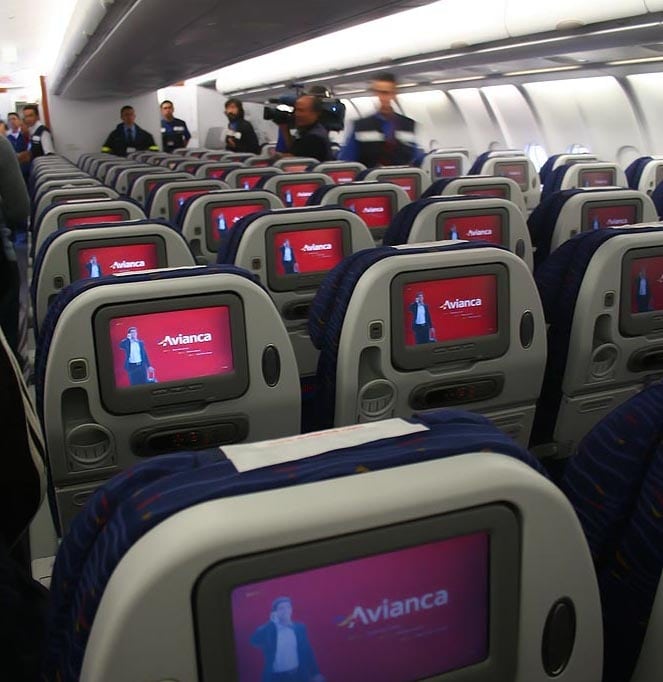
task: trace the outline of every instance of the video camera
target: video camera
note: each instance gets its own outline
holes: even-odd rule
[[[343,131],[346,108],[344,104],[329,91],[325,88],[313,86],[309,91],[305,91],[303,87],[294,83],[291,87],[295,88],[296,93],[284,95],[280,97],[269,99],[264,107],[263,116],[264,120],[272,120],[276,125],[284,124],[294,127],[294,106],[297,98],[305,94],[316,96],[322,101],[322,111],[319,121],[328,131]]]

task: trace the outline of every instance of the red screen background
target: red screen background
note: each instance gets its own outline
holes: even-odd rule
[[[454,177],[460,175],[460,161],[457,159],[435,159],[432,164],[433,166],[433,175],[436,179]]]
[[[410,200],[413,201],[418,198],[416,190],[416,179],[409,177],[386,176],[381,180],[397,185],[406,191]]]
[[[263,176],[259,174],[254,175],[248,174],[246,175],[241,175],[239,179],[239,186],[245,189],[253,189]]]
[[[392,204],[390,196],[386,195],[384,196],[374,196],[347,198],[342,201],[342,205],[356,213],[364,221],[368,228],[385,228],[389,226],[392,218]]]
[[[453,217],[449,216],[445,216],[443,226],[442,233],[438,235],[438,239],[452,239],[450,232],[455,225],[458,235],[457,239],[472,240],[480,240],[498,244],[502,244],[502,222],[501,215],[497,214],[488,214],[486,215],[458,216]],[[481,232],[484,234],[477,234]]]
[[[637,213],[635,205],[625,205],[623,206],[614,206],[589,208],[587,212],[588,224],[586,230],[599,229],[594,227],[595,220],[598,220],[600,228],[619,226],[631,224],[635,222],[637,218]]]
[[[323,184],[319,181],[314,182],[302,183],[284,183],[279,186],[279,195],[286,205],[286,206],[299,207],[305,206],[309,197]],[[292,202],[290,205],[286,199],[286,194],[289,190],[292,195]]]
[[[208,193],[211,190],[205,189],[190,190],[174,192],[171,201],[171,217],[176,217],[180,207],[179,203],[182,199],[185,201],[191,197],[197,196]]]
[[[480,196],[503,198],[507,198],[507,188],[496,185],[495,186],[483,187],[464,187],[459,190],[459,194],[466,195],[472,194]]]
[[[143,341],[149,361],[154,370],[158,382],[178,381],[232,372],[234,368],[231,338],[230,315],[228,306],[211,307],[151,313],[115,318],[111,320],[109,332],[113,357],[113,366],[116,388],[129,388],[129,380],[124,366],[126,354],[119,344],[127,335],[128,328],[133,326],[137,328],[138,340]],[[175,337],[179,334],[191,336],[211,332],[211,341],[183,343],[176,345],[160,345],[168,336]]]
[[[107,214],[99,214],[87,216],[76,216],[66,217],[64,220],[64,227],[67,229],[83,225],[120,222],[128,219],[125,213],[109,213]]]
[[[274,257],[277,275],[282,276],[286,275],[282,261],[280,248],[286,240],[290,241],[290,246],[293,250],[299,274],[326,272],[331,269],[343,259],[343,246],[342,231],[340,227],[325,228],[278,233],[274,240]],[[310,250],[305,248],[323,244],[330,244],[332,249]]]
[[[482,532],[284,576],[236,588],[231,597],[239,682],[254,682],[261,679],[263,656],[261,650],[250,643],[252,632],[269,620],[272,601],[279,596],[289,596],[293,606],[292,620],[305,626],[320,672],[328,682],[403,682],[425,678],[484,660],[488,654],[488,577],[489,535]],[[435,592],[446,589],[449,598],[445,605],[414,611],[392,618],[382,619],[377,611],[385,599],[394,602]],[[352,616],[357,607],[377,613],[377,623]]]
[[[153,243],[86,248],[79,251],[77,256],[79,279],[88,278],[86,265],[92,256],[96,256],[99,265],[103,276],[122,273],[140,271],[159,267],[158,260],[157,246]],[[122,264],[128,262],[143,262],[145,265],[133,266]]]
[[[450,279],[416,282],[403,286],[403,311],[405,323],[405,345],[410,346],[416,345],[412,328],[413,316],[409,307],[414,302],[418,292],[423,292],[424,298],[423,303],[427,305],[437,342],[478,337],[497,333],[497,277],[492,274]],[[448,302],[457,300],[481,300],[481,305],[473,307],[454,308],[444,307]]]
[[[615,184],[614,175],[613,170],[599,170],[595,171],[583,170],[579,174],[579,186],[584,187],[591,187],[610,186]]]
[[[218,221],[219,216],[223,214],[225,220],[226,230],[230,229],[243,217],[251,213],[262,211],[267,207],[263,204],[243,204],[238,205],[231,205],[216,207],[211,210],[211,221],[208,227],[214,240],[218,240],[219,236]]]
[[[509,178],[515,181],[519,185],[526,185],[526,165],[519,163],[515,164],[496,164],[496,175]]]
[[[653,257],[643,258],[633,260],[631,264],[631,313],[638,313],[637,299],[638,289],[638,278],[640,270],[643,269],[646,278],[649,284],[649,290],[650,294],[649,303],[649,309],[658,311],[663,309],[663,256],[657,256]]]
[[[333,180],[335,184],[344,184],[349,183],[354,181],[357,174],[357,170],[349,170],[334,170],[326,171],[325,175],[326,174]]]

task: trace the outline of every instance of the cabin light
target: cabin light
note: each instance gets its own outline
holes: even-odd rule
[[[364,89],[348,90],[349,91],[338,92],[337,90],[336,95],[339,97],[344,97],[348,95],[356,94],[365,92],[366,91],[365,87]]]
[[[599,30],[591,32],[589,35],[601,35],[614,33],[640,29],[652,27],[659,26],[661,22],[655,21],[657,22],[651,22],[629,26],[624,26]]]
[[[619,60],[607,62],[607,65],[617,66],[620,65],[626,65],[657,62],[663,61],[663,56],[657,56],[659,57],[636,58],[633,59]]]
[[[514,71],[505,73],[502,75],[507,76],[516,76],[531,75],[545,73],[549,73],[565,71],[576,70],[582,68],[580,65],[567,65],[569,66],[550,67],[534,69]]]
[[[432,85],[444,84],[457,83],[468,81],[473,81],[482,80],[486,78],[485,76],[473,76],[469,77],[463,77],[444,79],[430,81]]]
[[[419,85],[419,83],[415,82],[411,83],[404,83],[400,84],[397,86],[399,89],[406,88],[415,87]]]

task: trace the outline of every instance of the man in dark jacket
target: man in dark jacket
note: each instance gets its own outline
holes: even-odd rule
[[[378,110],[371,116],[357,120],[353,129],[339,155],[339,159],[346,161],[359,161],[369,168],[378,166],[407,165],[418,162],[425,154],[417,145],[415,135],[415,121],[394,111],[393,106],[397,93],[396,77],[390,73],[382,73],[373,80],[371,89],[378,101]]]
[[[260,148],[255,130],[250,122],[246,120],[242,103],[238,98],[229,98],[225,104],[225,113],[229,122],[225,140],[227,150],[240,153],[250,153],[257,154],[260,152]]]
[[[292,621],[292,604],[289,597],[278,597],[273,603],[269,621],[256,629],[251,638],[251,643],[262,650],[264,658],[264,665],[261,682],[324,682],[324,678],[320,673],[308,637],[305,625]]]
[[[108,136],[102,147],[102,152],[109,153],[120,156],[127,156],[127,154],[136,151],[159,151],[159,147],[155,143],[153,136],[147,131],[142,129],[135,123],[136,115],[133,107],[126,105],[121,108],[121,117],[122,121]]]
[[[322,101],[320,97],[305,93],[296,99],[294,113],[294,121],[297,133],[292,138],[288,124],[281,124],[279,127],[288,151],[284,156],[310,157],[315,158],[321,162],[332,160],[332,156],[328,130],[319,122],[322,114]]]

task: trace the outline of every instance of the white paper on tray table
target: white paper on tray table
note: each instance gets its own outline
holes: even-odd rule
[[[428,426],[418,423],[411,423],[398,418],[365,424],[360,424],[332,429],[279,439],[247,444],[225,446],[220,449],[231,460],[238,472],[244,472],[264,467],[293,461],[320,454],[332,450],[356,446],[378,440],[406,435],[429,430]]]

